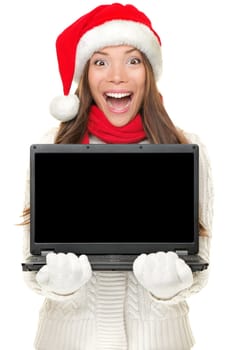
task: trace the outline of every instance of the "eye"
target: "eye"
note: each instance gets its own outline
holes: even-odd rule
[[[140,58],[134,57],[132,57],[128,59],[128,64],[137,65],[135,64],[140,64],[142,62]]]
[[[94,61],[94,65],[98,66],[102,66],[106,65],[106,62],[102,59],[97,59]]]

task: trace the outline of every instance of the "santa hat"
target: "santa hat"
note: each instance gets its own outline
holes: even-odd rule
[[[114,3],[109,5],[100,5],[81,17],[62,32],[58,37],[56,41],[56,47],[59,70],[63,86],[63,96],[59,96],[53,99],[50,106],[50,113],[57,119],[63,122],[68,121],[76,117],[79,107],[79,100],[76,95],[70,95],[70,89],[73,81],[78,84],[86,62],[90,59],[94,52],[104,47],[118,45],[129,45],[135,47],[146,55],[150,62],[154,72],[155,80],[159,79],[162,69],[161,43],[160,38],[153,28],[150,20],[145,14],[132,5],[123,5],[118,3]]]

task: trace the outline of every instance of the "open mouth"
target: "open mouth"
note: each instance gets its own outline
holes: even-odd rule
[[[128,108],[130,104],[132,97],[133,94],[129,92],[125,93],[119,93],[121,92],[114,93],[110,92],[104,94],[106,102],[110,109],[116,112],[125,112]]]

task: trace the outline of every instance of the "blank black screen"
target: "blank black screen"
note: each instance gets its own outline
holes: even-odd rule
[[[174,242],[192,242],[194,235],[194,157],[193,153],[158,153],[154,152],[130,153],[62,153],[39,153],[35,155],[34,189],[32,195],[33,207],[32,218],[35,224],[35,242],[45,242],[138,242]]]

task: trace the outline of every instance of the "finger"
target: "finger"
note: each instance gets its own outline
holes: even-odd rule
[[[56,265],[57,261],[57,254],[53,252],[49,253],[48,253],[46,257],[46,263],[48,266],[52,266]]]
[[[58,275],[66,275],[67,273],[67,277],[72,271],[72,267],[69,260],[68,254],[62,253],[58,253],[57,255],[57,259],[55,268],[54,270],[57,274]]]
[[[41,285],[44,285],[48,283],[49,279],[49,274],[47,265],[45,265],[37,272],[36,277],[37,282]]]
[[[79,257],[79,261],[82,268],[83,274],[83,278],[85,281],[89,279],[91,277],[92,271],[91,265],[89,261],[87,256],[83,254]]]
[[[89,264],[89,262],[88,257],[84,254],[83,254],[79,256],[79,259],[80,263],[85,264]]]
[[[172,251],[168,251],[166,254],[168,261],[168,262],[173,264],[178,258],[179,260],[179,257],[176,253]]]
[[[69,253],[68,252],[67,257],[69,261],[70,267],[71,265],[75,270],[76,266],[80,265],[79,259],[77,255],[73,253]]]
[[[159,259],[163,259],[163,261],[166,257],[166,255],[167,253],[163,251],[159,251],[156,253],[154,253],[156,257],[156,259],[161,260]]]
[[[147,262],[148,268],[152,269],[156,268],[154,267],[157,266],[157,262],[158,258],[157,253],[151,253],[147,255]]]
[[[134,260],[133,265],[133,271],[135,275],[138,279],[141,279],[143,272],[144,267],[146,259],[146,254],[141,254]]]
[[[178,277],[182,283],[183,283],[186,288],[192,285],[193,281],[193,276],[191,268],[186,264],[184,260],[180,259],[179,258],[176,262],[176,268]]]
[[[81,266],[85,267],[89,267],[90,265],[90,263],[87,256],[83,254],[84,255],[80,255],[79,260],[79,264],[80,262]]]
[[[161,251],[160,251],[156,253],[149,254],[148,258],[150,259],[150,267],[152,270],[154,275],[158,276],[159,275],[162,273],[165,273],[167,264],[166,259],[166,253]]]
[[[166,260],[167,270],[172,277],[177,276],[176,262],[180,259],[179,258],[177,254],[174,252],[170,251],[166,253]]]
[[[72,272],[77,274],[78,272],[80,275],[81,268],[81,264],[79,259],[77,255],[73,253],[68,253],[67,255],[69,267]]]
[[[62,265],[67,265],[67,263],[68,259],[66,254],[64,253],[58,253],[57,255],[56,262],[56,266],[59,268],[64,266]]]

